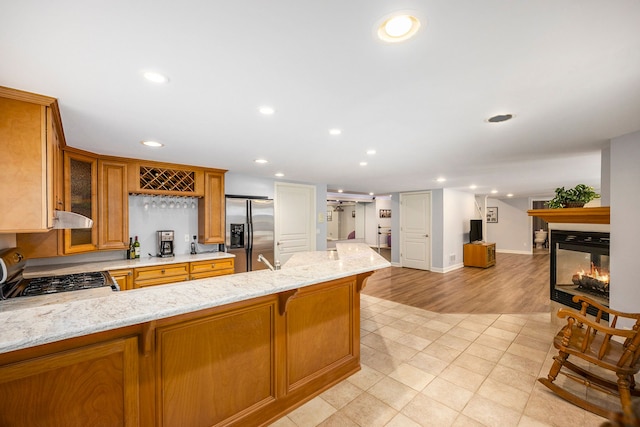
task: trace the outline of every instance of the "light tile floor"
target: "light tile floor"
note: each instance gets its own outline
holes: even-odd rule
[[[369,296],[361,295],[361,370],[276,422],[273,427],[337,426],[341,427],[484,426],[521,426],[596,427],[607,421],[559,398],[535,380],[547,375],[555,350],[551,343],[560,325],[551,322],[550,313],[520,314],[440,314]],[[586,396],[585,388],[577,384],[568,386]],[[570,381],[560,375],[556,381]]]

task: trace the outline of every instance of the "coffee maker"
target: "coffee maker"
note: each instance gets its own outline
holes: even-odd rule
[[[157,232],[157,247],[158,257],[170,257],[174,256],[174,230],[161,230]]]

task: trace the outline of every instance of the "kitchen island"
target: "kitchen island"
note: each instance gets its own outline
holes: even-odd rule
[[[0,394],[11,397],[0,402],[0,425],[36,425],[46,419],[52,425],[261,425],[272,421],[359,370],[359,297],[369,275],[390,264],[364,244],[339,244],[336,251],[295,254],[279,271],[264,270],[115,293],[109,296],[18,310],[2,309],[7,301],[0,303],[0,319],[5,327],[0,332]],[[48,387],[59,389],[62,393],[42,393]]]

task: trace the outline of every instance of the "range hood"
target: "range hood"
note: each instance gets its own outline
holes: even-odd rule
[[[93,227],[93,220],[89,218],[79,214],[73,212],[56,210],[53,220],[53,229],[85,229]]]

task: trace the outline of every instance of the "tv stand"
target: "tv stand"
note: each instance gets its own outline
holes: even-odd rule
[[[495,265],[496,261],[495,256],[495,243],[490,243],[481,242],[475,243],[464,244],[463,257],[464,266],[479,267],[486,268]]]

